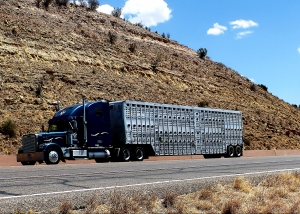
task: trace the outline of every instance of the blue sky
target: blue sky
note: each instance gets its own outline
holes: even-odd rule
[[[202,47],[208,50],[208,55],[212,60],[222,63],[258,84],[262,84],[268,87],[268,91],[289,103],[300,105],[300,16],[300,0],[281,1],[277,0],[245,0],[241,1],[233,0],[211,0],[207,1],[195,0],[101,0],[99,11],[109,13],[113,7],[123,8],[123,16],[130,21],[134,23],[139,22],[150,27],[153,32],[158,31],[158,33],[169,33],[172,39],[192,49],[197,50]]]

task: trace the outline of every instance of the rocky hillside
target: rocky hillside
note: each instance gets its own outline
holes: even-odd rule
[[[57,106],[57,100],[61,101],[62,106],[80,102],[85,95],[89,101],[102,99],[110,101],[125,99],[195,106],[206,104],[210,107],[217,108],[239,110],[243,112],[243,120],[246,149],[293,149],[300,148],[300,110],[290,105],[250,82],[247,78],[243,77],[237,72],[220,63],[207,59],[200,59],[194,51],[185,46],[116,17],[103,14],[70,4],[66,6],[60,6],[50,5],[47,11],[44,7],[37,8],[34,0],[0,0],[0,122],[10,119],[18,125],[18,133],[16,137],[11,138],[6,135],[0,134],[0,154],[14,154],[21,141],[20,135],[24,133],[40,131],[42,125],[47,125],[47,120],[55,113]],[[198,44],[204,48],[206,44]]]

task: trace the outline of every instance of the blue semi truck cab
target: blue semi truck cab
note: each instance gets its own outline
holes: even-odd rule
[[[48,164],[56,164],[60,161],[71,160],[77,158],[83,158],[94,159],[98,162],[105,161],[111,156],[112,146],[112,140],[110,128],[110,118],[109,103],[105,101],[87,102],[84,99],[82,104],[78,104],[72,105],[58,111],[48,122],[49,126],[47,132],[41,132],[33,134],[24,135],[22,139],[22,145],[17,155],[17,161],[22,163],[24,165],[33,165],[37,162],[45,162]]]

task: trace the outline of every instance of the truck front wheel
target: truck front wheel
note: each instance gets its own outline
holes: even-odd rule
[[[59,153],[58,149],[54,148],[52,148],[48,149],[45,153],[45,161],[47,165],[54,164],[58,164],[60,160],[60,151]]]

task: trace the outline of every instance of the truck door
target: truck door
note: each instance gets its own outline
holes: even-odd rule
[[[87,135],[88,147],[107,147],[111,145],[110,119],[109,108],[109,104],[105,102],[97,102],[93,103],[89,103],[87,109],[86,107],[86,111],[87,117],[86,115],[87,123]]]

